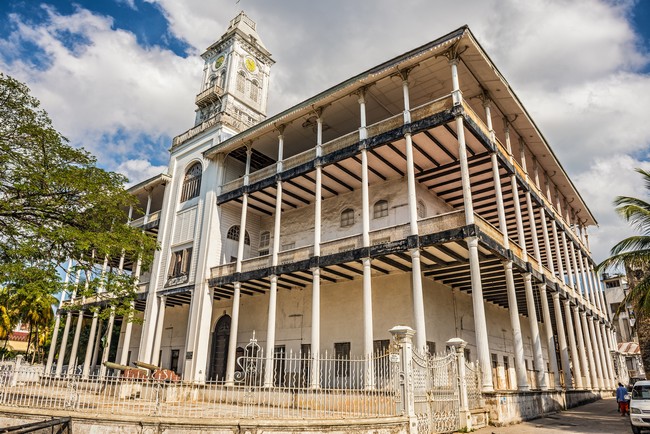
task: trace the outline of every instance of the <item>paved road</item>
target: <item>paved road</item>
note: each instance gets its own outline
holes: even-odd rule
[[[593,403],[550,415],[546,417],[523,423],[506,427],[485,427],[474,432],[480,434],[548,434],[585,433],[601,433],[614,434],[631,433],[630,425],[628,417],[621,417],[617,410],[615,398],[607,398]]]

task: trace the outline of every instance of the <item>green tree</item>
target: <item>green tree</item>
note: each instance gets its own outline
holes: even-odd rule
[[[49,117],[24,84],[0,72],[0,286],[6,294],[0,302],[0,336],[6,326],[21,320],[41,329],[48,328],[44,306],[51,306],[51,295],[62,291],[61,267],[69,258],[74,262],[73,277],[78,269],[82,278],[88,280],[88,285],[77,285],[80,295],[92,297],[93,307],[106,317],[111,306],[118,315],[128,314],[135,294],[133,283],[135,276],[112,273],[120,256],[125,255],[132,262],[141,257],[144,271],[149,267],[156,244],[154,239],[126,224],[128,207],[137,207],[136,199],[125,190],[126,177],[97,167],[95,158],[85,150],[71,147],[66,138],[55,130]],[[102,266],[107,259],[108,270]]]
[[[626,196],[618,196],[614,202],[617,213],[627,221],[639,234],[620,240],[610,251],[611,256],[603,261],[599,266],[599,270],[625,270],[630,290],[621,306],[632,304],[636,317],[636,327],[644,365],[646,372],[650,372],[650,220],[650,203],[642,199]],[[640,169],[635,169],[643,178],[646,190],[650,191],[650,172]]]

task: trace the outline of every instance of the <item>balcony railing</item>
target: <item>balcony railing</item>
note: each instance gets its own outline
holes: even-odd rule
[[[139,218],[131,221],[130,224],[133,227],[142,227],[145,223],[145,217],[146,217],[146,224],[148,224],[159,220],[160,218],[160,211],[156,211],[152,213],[151,213],[147,216],[145,216]]]
[[[450,94],[410,110],[412,122],[420,120],[439,112],[452,108],[452,100]],[[355,130],[349,133],[334,139],[321,145],[322,155],[326,155],[347,147],[359,141],[359,132]],[[403,125],[403,114],[401,113],[378,122],[367,127],[367,134],[369,138],[391,130]],[[315,146],[283,160],[283,170],[288,170],[315,159],[316,157],[316,150]],[[276,171],[276,166],[272,165],[254,172],[249,175],[249,184],[256,182],[274,175]],[[243,186],[243,176],[224,184],[221,193],[227,193]]]
[[[454,211],[449,213],[442,214],[422,219],[418,222],[419,234],[424,235],[435,233],[464,226],[464,211]],[[371,231],[369,233],[371,245],[383,244],[405,239],[410,233],[410,225],[407,223]],[[328,241],[321,243],[321,256],[330,255],[363,247],[361,233]],[[285,251],[279,253],[278,264],[292,263],[308,259],[313,256],[313,244]],[[271,255],[262,256],[243,260],[241,271],[246,272],[271,266]],[[235,263],[233,262],[212,268],[211,278],[226,276],[235,273]],[[484,225],[492,226],[484,221]]]
[[[219,85],[215,85],[208,88],[197,95],[195,102],[197,106],[202,107],[206,106],[214,102],[219,100],[223,94],[223,90]]]

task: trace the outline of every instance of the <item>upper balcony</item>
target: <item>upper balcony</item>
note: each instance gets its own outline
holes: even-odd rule
[[[157,233],[159,228],[160,222],[160,211],[156,211],[141,217],[137,219],[131,221],[130,224],[133,227],[141,228],[146,231]]]
[[[209,87],[197,95],[195,101],[196,105],[200,108],[207,106],[219,100],[223,95],[223,90],[219,85],[214,85]]]
[[[503,261],[513,260],[515,265],[515,283],[519,309],[522,315],[527,315],[525,290],[523,274],[530,271],[538,282],[545,280],[549,286],[554,286],[576,298],[575,291],[561,282],[547,269],[538,265],[530,255],[525,256],[520,246],[512,243],[507,251],[502,244],[503,234],[480,216],[475,215],[475,225],[466,225],[464,211],[455,211],[418,220],[418,238],[410,237],[410,224],[402,224],[370,232],[370,246],[364,248],[361,233],[321,243],[321,250],[319,258],[313,257],[313,244],[280,252],[276,268],[272,266],[271,254],[242,260],[240,273],[236,273],[236,266],[234,262],[212,268],[210,286],[214,288],[216,298],[229,298],[232,294],[234,282],[240,282],[243,294],[252,294],[269,290],[271,273],[277,275],[279,288],[306,287],[311,281],[313,268],[319,266],[322,283],[336,283],[363,277],[362,258],[372,258],[372,274],[378,276],[411,271],[411,257],[408,251],[416,246],[420,247],[422,272],[426,277],[456,289],[471,293],[472,289],[471,274],[469,270],[469,254],[465,238],[474,235],[479,237],[479,253],[483,291],[486,300],[507,307],[507,293]],[[535,287],[535,298],[539,299],[540,294]],[[588,308],[595,310],[594,306],[584,303]],[[531,269],[526,262],[533,264]]]

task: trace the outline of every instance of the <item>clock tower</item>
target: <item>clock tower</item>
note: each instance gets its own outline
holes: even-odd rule
[[[200,92],[196,98],[197,108],[195,126],[210,120],[213,125],[221,124],[225,138],[236,134],[266,119],[266,111],[270,69],[274,61],[256,32],[256,23],[242,11],[231,21],[225,33],[201,55],[205,61]]]

